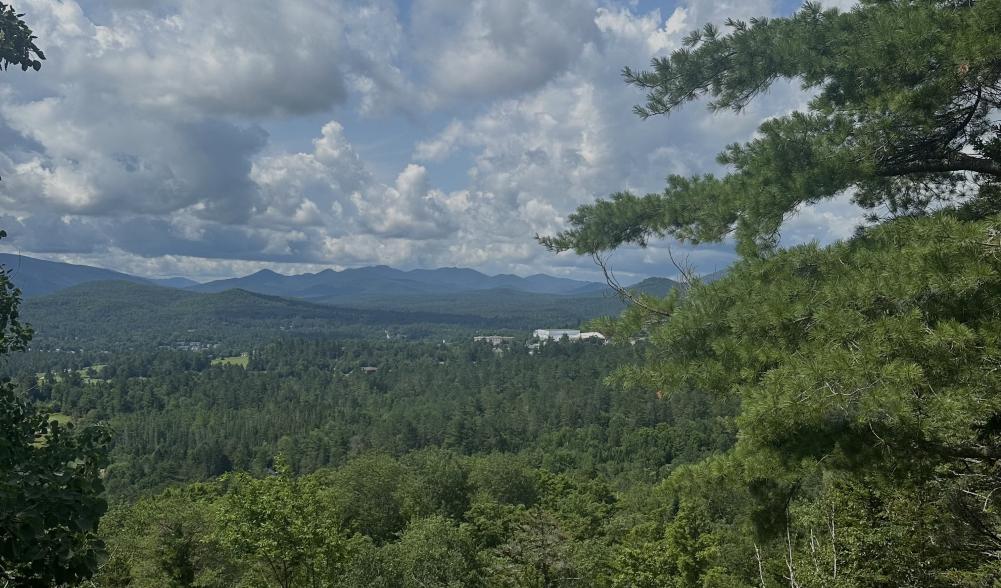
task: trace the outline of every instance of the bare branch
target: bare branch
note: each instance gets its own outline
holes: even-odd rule
[[[832,505],[829,523],[832,545],[833,567],[833,573],[832,580],[836,581],[838,573],[838,560],[836,543],[834,509],[833,505]]]
[[[637,306],[650,313],[667,318],[671,317],[671,313],[653,307],[643,301],[633,293],[628,290],[620,284],[607,264],[607,260],[602,258],[598,253],[593,253],[592,258],[597,265],[601,268],[607,284],[625,301],[629,303]]]
[[[967,171],[992,176],[1001,177],[1001,162],[990,159],[981,158],[961,153],[952,158],[940,161],[922,161],[888,166],[878,170],[877,175],[885,177],[892,177],[915,174],[945,173]]]
[[[764,576],[763,568],[763,564],[760,552],[757,543],[754,543],[755,552],[755,556],[757,563],[759,577],[761,588],[766,588],[766,584]]]
[[[793,551],[789,526],[787,522],[786,531],[786,538],[787,548],[786,563],[789,574],[787,578],[790,583],[790,588],[801,588],[795,578],[795,574],[793,556]]]
[[[693,267],[688,263],[687,256],[683,265],[678,263],[673,254],[673,250],[668,246],[668,255],[671,262],[678,271],[684,285],[689,287],[700,281]]]

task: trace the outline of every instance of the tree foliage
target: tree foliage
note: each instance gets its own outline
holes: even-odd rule
[[[313,478],[294,478],[287,465],[279,458],[276,475],[258,479],[242,474],[236,474],[221,481],[230,486],[220,505],[221,543],[248,564],[252,575],[264,579],[267,584],[284,588],[333,586],[336,578],[343,575],[352,550],[350,540],[339,528],[333,511],[325,506],[321,488]]]
[[[734,233],[742,253],[750,255],[773,249],[783,220],[800,206],[848,193],[862,206],[894,216],[918,212],[958,198],[979,198],[994,207],[1001,177],[1001,129],[997,115],[1001,100],[1001,5],[997,1],[949,2],[938,0],[864,1],[851,11],[825,10],[811,1],[790,17],[726,22],[727,33],[709,24],[685,38],[685,46],[668,57],[654,59],[649,71],[624,70],[625,81],[648,92],[646,103],[635,110],[642,117],[671,114],[689,102],[707,100],[711,110],[741,110],[780,80],[795,80],[813,95],[807,111],[768,119],[759,127],[756,139],[724,148],[717,160],[732,171],[723,176],[669,176],[665,191],[641,196],[626,192],[580,207],[570,218],[571,229],[540,241],[552,249],[592,253],[667,235],[694,242],[719,241]]]
[[[754,583],[753,550],[760,551],[765,575],[777,580],[789,572],[784,552],[790,551],[804,585],[837,585],[832,571],[837,560],[843,585],[870,585],[881,577],[910,577],[909,585],[944,586],[986,574],[996,576],[1001,526],[995,489],[1001,486],[998,417],[1001,413],[996,367],[1001,356],[997,332],[1001,315],[993,301],[1001,294],[1001,258],[990,240],[1001,222],[997,215],[971,222],[958,211],[917,219],[900,219],[872,229],[851,241],[826,248],[808,245],[738,264],[725,279],[694,287],[669,319],[652,329],[649,361],[617,377],[668,391],[695,388],[707,394],[739,398],[738,443],[727,455],[677,470],[668,481],[680,505],[664,535],[648,545],[677,546],[677,526],[700,522],[679,537],[711,541],[707,547],[690,546],[670,562],[678,574],[685,559],[710,558],[696,573],[703,580],[716,568]]]
[[[865,1],[848,13],[809,3],[789,18],[728,23],[728,34],[709,26],[688,36],[683,48],[645,72],[625,71],[626,81],[649,91],[641,116],[668,114],[689,102],[707,97],[710,108],[740,110],[780,79],[797,80],[814,94],[808,110],[765,121],[752,142],[726,147],[719,160],[733,171],[722,177],[669,178],[666,192],[639,197],[624,193],[577,210],[569,231],[541,241],[553,249],[593,253],[667,234],[692,241],[720,240],[734,231],[744,257],[722,280],[693,284],[682,294],[638,305],[603,326],[617,337],[649,336],[647,361],[621,370],[612,380],[632,388],[660,390],[666,396],[696,392],[739,404],[736,445],[708,459],[676,468],[660,488],[664,500],[626,534],[613,562],[615,584],[696,586],[984,586],[1001,581],[1001,526],[997,489],[1001,488],[1001,403],[998,380],[1001,277],[1001,221],[996,205],[1001,167],[998,109],[1001,97],[1000,2]],[[890,218],[858,231],[852,239],[826,247],[805,245],[783,250],[773,248],[783,219],[797,208],[846,192],[865,207],[888,210]]]
[[[89,577],[96,570],[98,543],[95,533],[99,517],[106,511],[100,470],[106,465],[105,445],[110,438],[107,429],[99,425],[76,430],[72,424],[61,425],[16,391],[8,380],[0,383],[0,578],[6,583],[28,586],[45,586],[75,581]],[[24,349],[31,337],[31,328],[19,321],[20,293],[10,280],[10,270],[0,267],[0,355]]]
[[[293,478],[283,470],[260,478],[238,475],[169,490],[114,509],[102,523],[101,532],[108,542],[110,557],[96,583],[102,586],[395,586],[432,587],[489,586],[606,586],[611,550],[608,528],[577,525],[580,518],[607,520],[617,508],[608,488],[578,475],[554,475],[523,465],[522,491],[539,498],[541,503],[530,507],[495,501],[486,479],[453,487],[454,500],[467,506],[461,511],[444,502],[429,512],[412,511],[391,536],[373,537],[385,530],[374,527],[362,530],[347,513],[356,513],[358,500],[374,511],[384,507],[385,493],[342,500],[343,495],[357,492],[356,477],[374,464],[408,494],[441,476],[442,471],[472,471],[484,462],[438,449],[397,460],[388,456],[362,455],[339,468]],[[424,487],[421,491],[433,499],[442,495],[437,489]]]
[[[45,59],[44,54],[34,42],[36,38],[29,27],[22,19],[24,15],[16,12],[12,5],[0,1],[0,66],[5,70],[11,65],[20,66],[23,72],[32,69],[38,71],[41,67],[41,60]]]

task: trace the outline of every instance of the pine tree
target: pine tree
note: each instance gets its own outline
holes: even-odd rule
[[[735,232],[741,253],[754,254],[774,248],[783,219],[800,205],[814,203],[851,191],[855,202],[870,209],[885,209],[893,216],[917,212],[972,194],[989,210],[996,210],[1001,178],[1001,131],[998,118],[1001,96],[1001,5],[998,1],[865,0],[852,11],[823,10],[818,2],[809,2],[791,17],[726,22],[727,33],[709,24],[687,36],[683,47],[668,57],[654,59],[650,71],[623,70],[627,82],[648,92],[645,104],[635,108],[641,117],[671,114],[690,102],[707,99],[710,109],[740,111],[779,80],[795,80],[814,95],[807,110],[767,120],[750,143],[728,145],[717,158],[732,171],[724,176],[670,176],[664,192],[639,196],[625,191],[578,209],[570,218],[570,230],[540,240],[552,250],[588,254],[667,235],[695,242],[719,241]]]
[[[641,197],[626,193],[577,209],[569,230],[540,240],[553,250],[592,254],[668,235],[693,242],[718,241],[734,233],[744,258],[722,279],[661,300],[645,300],[605,326],[621,339],[642,331],[651,341],[646,363],[621,370],[614,381],[636,392],[670,397],[695,393],[739,406],[737,442],[731,451],[675,470],[664,484],[666,514],[650,523],[653,530],[618,554],[616,580],[628,584],[634,576],[662,585],[980,586],[1000,579],[1001,400],[998,377],[1001,280],[1000,208],[1001,1],[866,0],[851,11],[824,10],[810,2],[789,18],[728,21],[729,34],[708,26],[690,35],[683,48],[644,72],[624,71],[627,82],[649,91],[639,116],[666,115],[695,100],[708,97],[710,108],[740,110],[780,79],[797,80],[814,94],[808,110],[765,121],[751,142],[726,147],[719,159],[732,170],[726,176],[670,177],[665,192]],[[782,251],[775,248],[783,218],[799,207],[847,192],[861,205],[890,212],[848,241],[824,248],[809,244]]]

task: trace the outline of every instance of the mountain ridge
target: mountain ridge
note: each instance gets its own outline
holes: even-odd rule
[[[112,270],[90,266],[43,260],[16,254],[0,253],[0,264],[11,271],[12,282],[21,290],[23,297],[28,298],[53,293],[83,283],[90,282],[116,280],[138,283],[152,283],[147,279]]]
[[[580,294],[586,292],[598,293],[606,289],[605,284],[539,274],[523,277],[512,274],[488,275],[470,268],[445,267],[430,269],[400,270],[383,265],[344,269],[340,271],[329,269],[314,273],[286,275],[269,270],[262,270],[246,276],[213,281],[188,288],[200,292],[217,292],[232,288],[240,288],[259,293],[309,300],[394,294],[452,294],[459,292],[508,288],[524,292],[540,294]]]
[[[480,306],[492,293],[503,297],[507,291],[533,296],[518,296],[533,305],[553,305],[562,297],[588,299],[613,293],[607,284],[537,273],[524,277],[509,273],[490,275],[471,268],[449,267],[403,270],[384,265],[368,266],[341,270],[325,269],[318,272],[288,275],[266,268],[244,276],[199,283],[187,278],[146,278],[104,268],[37,259],[26,256],[0,253],[0,264],[12,270],[13,279],[26,299],[51,294],[84,283],[110,281],[120,281],[164,287],[199,293],[218,293],[233,289],[290,299],[360,308],[373,308],[373,302],[384,301],[394,308],[407,309],[421,298],[439,300],[462,299],[462,304]],[[629,288],[662,296],[678,283],[666,278],[648,278]],[[441,304],[422,300],[417,306],[445,309]]]

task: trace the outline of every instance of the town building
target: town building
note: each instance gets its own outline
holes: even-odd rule
[[[473,339],[474,342],[485,342],[489,343],[493,346],[498,346],[507,343],[509,343],[515,338],[510,336],[501,336],[491,335],[489,336],[474,336]]]
[[[559,340],[566,336],[569,340],[574,340],[580,337],[580,331],[573,329],[536,329],[532,336],[542,341],[553,340]]]
[[[542,342],[553,340],[558,341],[565,337],[571,341],[591,340],[592,339],[605,341],[606,337],[602,334],[598,332],[582,332],[578,330],[570,329],[536,329],[533,333],[533,337]]]

